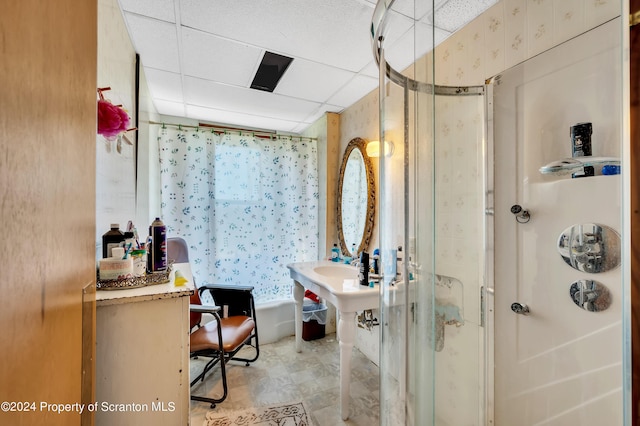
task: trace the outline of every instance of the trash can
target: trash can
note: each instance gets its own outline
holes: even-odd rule
[[[327,306],[321,303],[312,303],[303,305],[303,310],[302,315],[303,319],[302,336],[303,340],[308,341],[323,338],[325,335],[325,327],[327,316]]]

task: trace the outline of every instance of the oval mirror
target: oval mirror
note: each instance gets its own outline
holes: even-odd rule
[[[593,280],[577,280],[571,284],[569,292],[571,298],[576,305],[585,310],[592,312],[597,312],[606,310],[611,304],[611,295],[607,288],[602,284]]]
[[[372,235],[375,209],[375,191],[374,177],[371,162],[366,153],[366,141],[360,138],[354,138],[349,143],[344,154],[340,169],[338,192],[337,218],[339,238],[342,254],[354,256],[368,247]],[[354,244],[356,248],[356,254],[351,248]]]
[[[577,224],[565,229],[559,237],[557,248],[564,261],[570,266],[582,272],[596,273],[605,272],[615,268],[620,265],[621,251],[621,242],[620,235],[613,229],[605,225],[590,223],[584,224]]]

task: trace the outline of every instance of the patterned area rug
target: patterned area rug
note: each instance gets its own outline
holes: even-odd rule
[[[304,406],[301,400],[299,402],[280,404],[264,407],[256,407],[242,410],[228,411],[209,411],[206,416],[203,426],[249,426],[253,425],[268,426],[312,426],[307,410]]]

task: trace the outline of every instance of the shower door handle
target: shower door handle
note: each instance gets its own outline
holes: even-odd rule
[[[511,304],[511,309],[514,313],[523,315],[527,315],[531,312],[530,311],[527,305],[516,302],[515,302]]]

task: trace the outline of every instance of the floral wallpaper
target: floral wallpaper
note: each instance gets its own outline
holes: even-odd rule
[[[165,128],[160,131],[159,137],[162,207],[163,220],[170,236],[181,236],[187,241],[193,273],[198,285],[217,283],[253,285],[256,303],[290,298],[293,281],[289,277],[288,263],[317,259],[319,194],[318,185],[317,148],[315,140],[284,138],[266,139],[251,135],[230,133],[221,135],[206,131]]]

